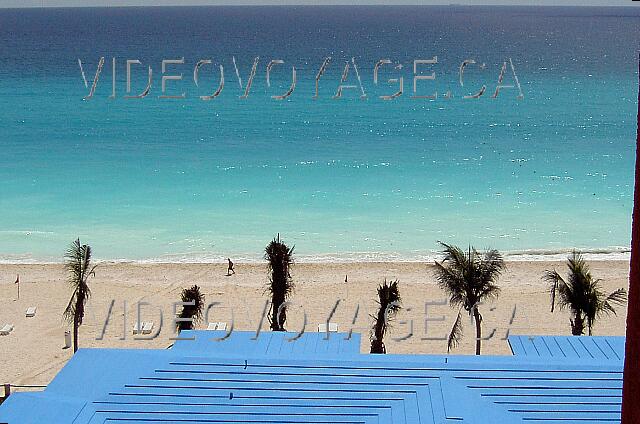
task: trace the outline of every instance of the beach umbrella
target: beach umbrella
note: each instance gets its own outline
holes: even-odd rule
[[[628,307],[627,320],[625,361],[623,389],[622,424],[635,424],[640,423],[640,376],[640,87],[639,85],[638,102],[638,120],[636,150],[635,182],[633,216],[632,221],[632,235]],[[639,72],[640,70],[640,57],[639,59]]]

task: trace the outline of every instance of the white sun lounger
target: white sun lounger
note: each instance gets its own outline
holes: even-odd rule
[[[213,331],[214,330],[226,331],[227,327],[227,323],[225,322],[214,322],[208,324],[207,330]]]
[[[26,310],[26,317],[34,317],[36,314],[37,308],[34,306],[30,307]]]
[[[145,334],[150,334],[152,331],[154,327],[154,322],[144,322],[142,328],[142,333]]]
[[[338,332],[338,324],[334,323],[329,323],[329,332]],[[327,327],[326,323],[322,323],[318,325],[318,332],[327,332]]]
[[[0,335],[7,335],[11,333],[14,328],[12,324],[5,324],[0,331]]]
[[[145,323],[145,322],[140,323],[136,322],[133,327],[133,334],[141,334],[143,330]]]

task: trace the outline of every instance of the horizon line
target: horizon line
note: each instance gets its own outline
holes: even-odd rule
[[[524,8],[598,8],[604,9],[613,8],[639,8],[640,2],[633,4],[623,5],[619,4],[609,5],[580,5],[576,4],[564,5],[560,4],[550,5],[512,4],[498,4],[494,3],[478,4],[442,3],[437,4],[409,3],[393,4],[371,3],[346,4],[342,3],[313,4],[301,3],[289,3],[271,4],[247,2],[239,4],[182,4],[150,5],[134,4],[112,5],[39,5],[13,6],[4,6],[0,5],[0,9],[5,10],[38,9],[89,9],[144,8],[174,8],[197,7],[307,7],[311,8],[334,7],[338,6],[343,7],[450,7],[470,8],[485,7],[511,8],[515,7]]]

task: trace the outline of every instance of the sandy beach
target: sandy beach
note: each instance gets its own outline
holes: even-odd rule
[[[268,297],[265,288],[267,281],[266,266],[261,264],[236,264],[236,275],[226,277],[226,264],[159,264],[101,263],[89,283],[92,293],[85,321],[80,330],[80,347],[113,348],[167,348],[175,335],[173,324],[173,302],[178,302],[181,289],[194,284],[200,285],[208,303],[220,302],[210,308],[208,321],[233,322],[234,329],[256,331]],[[352,330],[362,334],[361,352],[368,352],[371,314],[375,309],[376,286],[385,279],[399,279],[404,308],[400,313],[386,342],[388,353],[446,353],[446,341],[442,340],[454,322],[457,311],[447,305],[445,295],[436,285],[431,265],[423,263],[325,263],[321,264],[296,264],[292,272],[296,287],[288,315],[287,330],[300,331],[306,318],[306,331],[317,331],[318,323],[324,322],[338,301],[338,306],[331,321],[338,323],[341,332]],[[8,336],[0,337],[0,354],[4,359],[0,364],[0,382],[16,385],[47,385],[71,356],[73,349],[63,349],[65,331],[72,327],[62,321],[62,313],[71,294],[62,265],[16,265],[0,265],[0,324],[13,323],[16,329]],[[565,262],[510,262],[499,282],[502,291],[498,301],[481,306],[484,334],[493,336],[483,344],[483,354],[507,355],[511,353],[505,338],[508,330],[513,334],[570,334],[569,315],[561,310],[551,314],[547,286],[540,278],[544,270],[556,268],[564,274]],[[628,261],[598,261],[590,263],[593,275],[602,279],[606,292],[627,286]],[[624,335],[626,310],[620,308],[617,316],[605,317],[595,325],[594,335]],[[156,336],[149,340],[135,340],[132,331],[137,314],[137,302],[147,302],[141,306],[142,321],[154,321]],[[473,354],[474,333],[470,321],[465,321],[465,339],[452,353]],[[114,301],[112,313],[102,340],[96,340],[101,335],[111,302]],[[25,318],[25,310],[30,306],[38,307],[34,318]],[[16,300],[17,288],[14,282],[20,273],[20,299]],[[261,328],[266,332],[269,322],[265,319]],[[206,329],[206,322],[197,327]]]

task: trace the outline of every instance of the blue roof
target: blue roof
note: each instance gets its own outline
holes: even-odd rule
[[[220,335],[212,332],[182,332],[184,337],[195,336],[196,341],[178,341],[172,349],[159,350],[123,349],[80,349],[43,392],[12,394],[0,408],[0,421],[12,424],[51,423],[88,424],[125,422],[130,424],[155,423],[321,423],[328,424],[449,423],[504,424],[577,422],[584,423],[620,422],[620,412],[623,362],[612,354],[608,358],[541,356],[373,355],[357,353],[358,340],[345,340],[347,335],[332,333],[327,341],[324,333],[306,334],[294,341],[287,341],[294,335],[287,333],[263,333],[254,341],[255,333],[236,332],[226,341],[216,342],[211,339]]]
[[[545,357],[584,359],[620,360],[624,358],[625,350],[625,337],[594,337],[558,336],[510,336],[508,339],[511,349],[514,355],[522,356]]]
[[[327,356],[350,356],[360,354],[361,334],[353,334],[349,337],[345,334],[337,335],[333,333],[305,333],[299,338],[297,334],[282,332],[262,332],[258,334],[254,332],[232,332],[228,338],[226,331],[183,331],[180,336],[181,340],[176,340],[172,350],[186,354],[195,354],[200,353],[222,355],[234,355],[240,352],[245,356],[267,356],[271,357],[308,356],[318,357]]]

